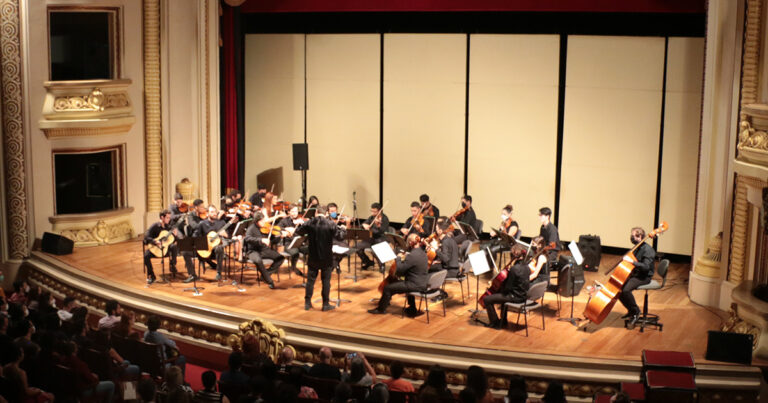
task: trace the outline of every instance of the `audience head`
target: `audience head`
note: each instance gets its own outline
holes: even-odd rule
[[[329,347],[325,346],[320,349],[319,353],[319,357],[321,361],[321,362],[329,364],[331,360],[332,356],[332,351]]]
[[[474,392],[477,399],[481,399],[485,396],[488,389],[488,379],[484,369],[478,366],[474,365],[468,368],[467,375],[466,386]]]
[[[7,343],[4,348],[0,357],[2,357],[1,363],[4,365],[14,363],[18,364],[23,360],[24,356],[23,349],[19,346],[14,343]]]
[[[76,355],[77,351],[77,347],[76,343],[69,341],[71,342],[66,342],[62,343],[61,348],[62,352],[64,356],[72,356]]]
[[[447,383],[445,370],[439,365],[436,364],[431,367],[427,378],[424,383],[427,385],[432,387],[439,391],[443,390],[447,388]]]
[[[352,398],[352,389],[349,383],[341,382],[336,385],[334,392],[334,396],[332,400],[333,403],[344,403],[348,402],[348,400]]]
[[[234,351],[229,355],[228,362],[228,366],[231,372],[232,371],[238,371],[242,367],[243,361],[243,355],[242,353],[238,351]]]
[[[351,360],[350,365],[350,379],[352,383],[356,383],[365,376],[366,372],[364,362],[358,355]]]
[[[151,315],[147,320],[146,327],[147,325],[148,330],[153,332],[158,330],[160,326],[160,321],[159,317],[155,315]]]
[[[120,316],[120,306],[117,300],[112,299],[112,300],[107,301],[105,306],[105,310],[108,316]]]
[[[289,368],[288,375],[288,381],[295,386],[300,387],[302,383],[303,379],[304,373],[305,372],[303,368],[296,366],[294,366]]]
[[[404,368],[403,363],[397,360],[394,360],[390,365],[390,375],[392,379],[398,379],[402,376],[404,372]]]
[[[387,387],[384,383],[376,383],[372,388],[366,400],[367,403],[387,403],[389,400],[389,391]]]
[[[137,388],[137,392],[142,402],[153,402],[155,399],[156,391],[156,387],[155,382],[151,379],[143,379],[138,382]]]
[[[201,377],[202,383],[206,391],[215,391],[216,383],[217,379],[216,374],[214,371],[209,370],[202,373]]]
[[[518,374],[513,374],[510,378],[509,382],[509,386],[507,396],[513,402],[513,396],[518,401],[525,402],[527,399],[527,388],[524,377]]]
[[[66,311],[70,311],[76,307],[76,300],[73,296],[68,296],[63,300],[62,305],[62,309]]]
[[[542,402],[547,403],[565,403],[566,401],[565,394],[562,383],[555,381],[549,382],[549,384],[542,398]]]
[[[278,359],[278,363],[281,364],[287,365],[292,363],[294,359],[295,354],[293,348],[289,346],[286,346],[282,351]]]
[[[174,365],[166,369],[164,380],[169,387],[174,387],[182,385],[184,381],[183,378],[183,374],[181,368],[178,366]]]
[[[74,308],[71,310],[72,316],[73,314],[72,319],[71,319],[73,323],[77,322],[81,322],[85,323],[88,313],[88,309],[84,306],[79,306]]]
[[[465,389],[459,392],[459,401],[462,403],[474,403],[478,402],[478,398],[476,394],[473,390],[469,389]]]

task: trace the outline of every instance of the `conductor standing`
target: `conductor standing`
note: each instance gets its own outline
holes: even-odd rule
[[[295,234],[302,235],[307,235],[309,252],[307,276],[305,291],[305,311],[312,308],[311,301],[314,289],[314,284],[319,271],[321,275],[322,287],[323,312],[335,309],[335,305],[330,305],[330,284],[334,260],[332,249],[334,238],[341,239],[345,238],[345,230],[343,226],[338,226],[331,220],[326,217],[326,210],[324,206],[319,206],[316,211],[316,216],[296,229]]]

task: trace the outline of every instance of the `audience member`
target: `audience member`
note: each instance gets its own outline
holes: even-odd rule
[[[197,392],[194,397],[194,401],[197,403],[212,403],[216,402],[229,403],[229,399],[221,393],[216,390],[216,373],[210,370],[203,372],[201,378],[204,388]]]
[[[348,382],[354,385],[366,386],[369,387],[376,383],[376,372],[361,352],[354,353],[348,354],[346,358],[346,365],[349,369],[349,373],[345,370],[341,378],[343,382]]]
[[[469,390],[473,395],[477,402],[488,403],[492,403],[494,399],[492,394],[489,388],[487,376],[483,368],[473,365],[468,368],[466,382],[466,386],[465,390]]]
[[[352,390],[351,385],[345,382],[339,382],[336,386],[334,390],[334,396],[331,400],[332,403],[348,403],[351,398],[352,400]]]
[[[299,398],[317,400],[318,396],[316,392],[313,388],[308,386],[302,385],[303,378],[305,371],[302,367],[297,366],[293,366],[289,368],[287,380],[290,383],[297,389]]]
[[[391,378],[383,381],[390,391],[404,392],[408,393],[416,391],[412,383],[401,378],[404,372],[404,368],[402,362],[395,360],[390,365],[390,374]]]
[[[30,290],[30,287],[26,280],[16,280],[13,284],[14,291],[8,299],[8,302],[13,303],[19,304],[23,304],[27,302],[27,294]]]
[[[524,377],[517,374],[513,374],[510,378],[508,390],[507,395],[505,398],[505,403],[525,403],[528,399],[527,388]]]
[[[250,377],[243,372],[241,370],[243,362],[243,356],[241,352],[233,352],[229,355],[228,362],[228,370],[221,373],[220,381],[222,383],[233,384],[248,385]]]
[[[122,310],[120,304],[115,300],[108,300],[105,307],[106,316],[102,317],[98,322],[98,326],[99,330],[106,329],[112,329],[120,322]]]
[[[389,391],[387,386],[383,383],[377,383],[372,387],[371,391],[365,401],[367,403],[387,403],[389,400]]]
[[[186,359],[183,355],[180,354],[175,342],[158,331],[160,324],[160,319],[155,315],[153,315],[148,318],[146,325],[148,330],[144,333],[144,341],[150,343],[158,344],[164,347],[160,349],[161,361],[166,362],[166,367],[170,367],[171,363],[166,361],[175,356],[173,363],[181,369],[182,373],[185,373]]]
[[[132,312],[128,314],[121,315],[121,319],[119,324],[113,329],[112,333],[124,338],[137,339],[137,340],[141,338],[140,332],[132,330],[135,324],[135,316]]]
[[[549,384],[542,398],[542,403],[565,403],[566,401],[565,394],[562,383],[555,381],[549,382]]]
[[[339,369],[331,365],[332,352],[329,347],[322,347],[319,352],[319,357],[321,361],[313,365],[309,371],[308,375],[314,377],[319,378],[341,380],[341,373]]]
[[[156,386],[155,382],[151,379],[147,378],[139,381],[137,387],[137,394],[141,403],[154,403],[156,394]]]
[[[420,395],[424,390],[429,388],[433,389],[435,394],[439,397],[440,400],[453,400],[453,393],[448,388],[445,370],[439,365],[433,365],[430,370],[426,380],[419,389]]]
[[[63,353],[62,364],[75,372],[77,389],[81,392],[81,397],[85,398],[89,398],[95,395],[104,399],[108,402],[112,402],[115,390],[115,384],[111,381],[100,381],[98,377],[90,371],[88,365],[77,356],[77,345],[73,342],[67,342],[62,345]]]
[[[472,389],[468,389],[466,388],[459,392],[459,402],[464,403],[475,403],[479,402],[474,391]]]
[[[294,362],[295,356],[295,352],[293,348],[294,347],[286,346],[282,351],[278,359],[277,365],[280,372],[290,372],[290,368],[295,367],[299,367],[306,373],[310,368],[306,365],[300,365]]]
[[[184,384],[183,372],[179,366],[174,365],[167,368],[163,379],[164,381],[161,385],[160,390],[166,394],[166,402],[183,403],[191,401],[194,393],[190,387]]]
[[[17,402],[28,401],[30,398],[38,403],[47,402],[53,402],[54,396],[37,388],[29,386],[26,372],[19,366],[25,357],[23,351],[20,347],[10,344],[5,350],[3,354],[3,362],[4,366],[2,372],[4,378],[8,381],[10,388],[9,395],[7,399],[12,402]]]
[[[61,309],[58,310],[57,313],[59,317],[62,321],[69,321],[73,318],[72,311],[76,306],[76,301],[74,297],[68,296],[63,300]]]

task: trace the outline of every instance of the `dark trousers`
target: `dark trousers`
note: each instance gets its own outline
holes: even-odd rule
[[[211,255],[207,258],[198,257],[199,259],[208,264],[213,268],[217,269],[217,274],[220,274],[223,266],[224,250],[224,244],[220,244],[213,249]]]
[[[386,240],[385,238],[375,239],[371,238],[371,239],[359,241],[356,246],[357,250],[357,254],[361,260],[363,264],[368,264],[373,261],[366,255],[364,250],[367,248],[371,248],[373,244],[376,244]]]
[[[284,258],[281,254],[274,250],[269,248],[264,248],[260,251],[251,251],[248,255],[248,260],[255,264],[261,275],[263,280],[268,284],[273,284],[270,271],[274,268],[276,271],[282,265]],[[274,260],[269,270],[266,269],[262,259],[267,259]]]
[[[459,268],[449,268],[442,265],[442,263],[435,263],[430,266],[430,267],[428,271],[430,273],[437,272],[443,270],[447,270],[446,278],[455,278],[457,277],[459,272]]]
[[[307,271],[307,275],[305,289],[305,303],[311,303],[314,290],[314,285],[319,273],[321,274],[322,289],[321,294],[323,302],[323,305],[328,305],[330,300],[331,276],[333,271],[333,267],[313,268],[309,267]]]
[[[185,266],[189,276],[196,276],[195,268],[195,264],[193,260],[194,254],[194,252],[190,251],[185,251],[180,253],[185,263]]]
[[[378,309],[381,311],[385,310],[389,305],[393,294],[407,293],[414,291],[419,291],[418,289],[411,287],[402,281],[398,281],[389,284],[384,288],[383,292],[378,304]],[[415,298],[409,294],[407,297],[409,307],[415,309]]]
[[[627,280],[618,296],[619,301],[621,302],[630,314],[639,314],[640,310],[632,293],[632,291],[643,285],[650,283],[651,278],[641,278],[632,276]]]
[[[175,272],[177,268],[175,268],[178,250],[178,246],[174,243],[175,244],[170,245],[166,256],[169,257],[170,267],[170,272]],[[147,277],[155,277],[152,264],[151,259],[156,258],[149,250],[146,250],[144,254],[144,264],[146,268],[147,272]]]
[[[503,306],[504,303],[509,302],[520,303],[524,301],[520,299],[516,299],[511,296],[501,293],[497,293],[485,297],[483,300],[487,313],[490,323],[494,325],[499,323],[499,318],[497,314],[496,310],[494,306],[496,304]]]

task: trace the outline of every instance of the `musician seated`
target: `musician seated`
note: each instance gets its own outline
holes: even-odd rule
[[[168,242],[167,234],[178,234],[177,230],[170,227],[171,213],[168,209],[159,212],[159,221],[152,224],[147,230],[144,236],[144,244],[149,245],[151,244],[159,248]],[[153,269],[151,259],[154,257],[162,257],[154,255],[151,250],[147,249],[144,253],[144,263],[147,273],[147,283],[152,284],[156,279]],[[177,273],[176,266],[176,261],[178,250],[178,246],[174,243],[169,246],[166,255],[170,257],[170,273],[173,275]],[[168,232],[161,236],[162,231]]]
[[[432,217],[436,220],[440,216],[440,212],[439,208],[430,202],[429,195],[423,194],[419,197],[420,203],[421,201],[421,206],[426,216]]]
[[[498,292],[494,293],[483,298],[483,302],[487,311],[489,322],[486,326],[497,329],[501,329],[502,323],[498,316],[494,305],[502,305],[507,302],[518,303],[525,302],[530,284],[529,278],[530,272],[529,268],[524,262],[523,258],[527,250],[518,245],[514,245],[510,251],[511,257],[511,266],[508,270],[507,276],[500,288]]]
[[[629,255],[625,255],[623,259],[629,263],[633,264],[634,268],[618,295],[618,299],[627,310],[627,314],[622,317],[622,319],[630,319],[627,328],[632,329],[639,318],[641,311],[632,293],[636,289],[640,286],[650,283],[654,273],[654,260],[656,253],[650,244],[643,242],[634,252],[635,261]],[[634,246],[643,241],[646,235],[644,228],[636,227],[631,229],[630,239]]]
[[[550,279],[547,253],[543,252],[545,246],[543,237],[537,236],[531,240],[531,258],[528,264],[530,271],[529,280],[533,283],[537,283],[543,281],[549,283]]]
[[[410,206],[411,216],[407,218],[403,226],[400,231],[404,237],[410,234],[418,234],[423,240],[431,234],[430,219],[425,219],[421,205],[419,202],[413,201]]]
[[[180,221],[184,214],[181,210],[181,206],[184,205],[183,196],[178,192],[174,194],[174,201],[170,204],[168,209],[171,213],[171,218],[169,226],[173,227],[177,227],[180,223]]]
[[[372,203],[370,211],[371,216],[363,222],[362,227],[366,230],[371,231],[371,239],[359,241],[356,246],[357,250],[357,254],[361,260],[362,264],[361,269],[365,270],[374,265],[374,263],[365,253],[365,249],[370,247],[374,244],[376,244],[387,240],[385,236],[389,227],[389,221],[387,216],[381,211],[382,205],[378,203]]]
[[[255,265],[259,271],[263,279],[268,285],[270,289],[276,288],[270,274],[277,271],[284,261],[284,257],[276,251],[270,248],[270,241],[269,237],[265,237],[262,233],[259,225],[251,225],[248,229],[244,238],[245,252],[247,259]],[[273,262],[269,270],[267,270],[262,259],[271,259]],[[258,221],[262,219],[261,213],[257,213],[255,219]]]
[[[459,274],[460,269],[459,260],[459,249],[453,237],[452,233],[448,231],[450,224],[448,221],[442,221],[436,225],[437,239],[432,241],[431,247],[435,249],[436,253],[436,260],[429,269],[429,272],[447,270],[446,278],[456,278]]]
[[[248,201],[254,206],[263,207],[264,198],[267,192],[266,185],[259,184],[257,188],[257,192],[251,195]]]
[[[454,234],[456,242],[460,245],[463,251],[469,244],[467,235],[459,229],[459,223],[465,223],[474,229],[476,225],[477,220],[475,212],[472,206],[472,199],[471,195],[464,195],[461,199],[461,204],[462,210],[467,210],[462,213],[454,217],[453,220],[456,221],[456,230]]]
[[[224,212],[219,212],[215,205],[210,205],[208,209],[208,216],[206,220],[201,221],[196,231],[194,236],[204,236],[208,238],[209,245],[211,242],[211,238],[216,239],[216,235],[222,241],[210,250],[211,255],[206,258],[200,257],[203,262],[208,264],[217,271],[216,280],[221,280],[221,271],[223,266],[224,248],[228,243],[228,234],[224,226],[233,224],[239,220],[235,214],[227,223],[222,219]],[[215,263],[213,258],[215,255]]]
[[[297,236],[294,235],[296,229],[306,221],[298,213],[298,206],[293,206],[289,211],[289,215],[276,223],[282,229],[282,238],[281,242],[285,249],[285,252],[290,256],[291,270],[302,277],[303,273],[297,268],[297,264],[300,253],[305,253],[309,249],[305,246],[290,248],[291,245]]]
[[[193,211],[187,216],[185,220],[180,221],[179,228],[179,232],[185,236],[193,236],[201,222],[205,219],[201,217],[207,217],[207,209],[202,199],[197,199],[192,203]],[[194,251],[182,251],[181,254],[184,260],[188,275],[188,276],[184,281],[184,283],[194,282],[197,278],[194,263],[192,259],[194,255]]]
[[[543,245],[550,245],[554,243],[555,247],[547,252],[549,270],[555,270],[557,269],[556,265],[558,261],[558,254],[561,249],[561,244],[557,227],[551,222],[551,216],[552,212],[550,208],[544,207],[539,209],[539,217],[541,225],[540,230],[540,234],[544,239]]]
[[[390,303],[391,298],[393,294],[406,293],[425,290],[428,278],[427,256],[425,252],[420,246],[421,241],[417,234],[411,234],[406,238],[407,246],[409,250],[407,254],[399,254],[396,260],[396,268],[395,277],[399,278],[404,277],[404,281],[396,280],[386,285],[383,290],[377,307],[367,312],[374,314],[383,314]],[[407,296],[408,304],[406,314],[410,316],[415,316],[417,312],[415,304],[415,298],[410,295]]]

